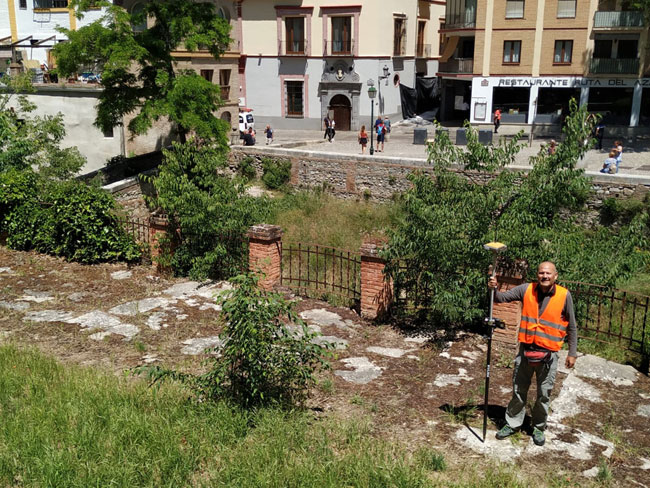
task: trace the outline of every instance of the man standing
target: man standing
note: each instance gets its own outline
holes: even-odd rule
[[[501,109],[497,108],[494,113],[494,118],[493,118],[495,130],[494,129],[495,134],[498,133],[498,128],[500,127],[501,121]]]
[[[518,333],[519,351],[515,359],[513,375],[513,395],[506,411],[506,424],[495,434],[498,440],[504,439],[516,433],[521,427],[524,421],[527,396],[533,375],[537,377],[537,397],[532,412],[533,440],[536,445],[541,446],[545,443],[545,431],[552,389],[554,384],[558,366],[558,353],[568,336],[569,351],[564,365],[569,369],[575,365],[577,353],[577,331],[572,296],[567,289],[555,283],[558,275],[555,265],[551,261],[539,264],[536,283],[523,284],[505,292],[495,291],[495,303],[505,302],[522,301],[521,320]],[[497,278],[492,276],[487,284],[491,288],[497,288]]]
[[[326,115],[323,120],[325,129],[324,138],[325,139],[327,139],[329,137],[330,131],[330,122],[329,115]]]

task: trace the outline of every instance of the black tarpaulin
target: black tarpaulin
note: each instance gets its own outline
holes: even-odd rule
[[[440,104],[440,82],[438,78],[432,78],[416,77],[416,88],[410,88],[400,83],[400,93],[402,109],[402,116],[406,119],[425,114],[427,120],[432,120],[437,115]]]

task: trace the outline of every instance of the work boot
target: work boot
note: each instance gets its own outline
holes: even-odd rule
[[[518,431],[508,426],[510,425],[506,424],[496,433],[496,439],[501,440],[502,440],[515,434]]]
[[[543,431],[537,428],[534,428],[532,437],[534,442],[537,446],[543,446],[545,443],[545,435]]]

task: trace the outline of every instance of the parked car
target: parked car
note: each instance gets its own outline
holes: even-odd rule
[[[244,109],[239,112],[239,124],[240,138],[242,138],[244,133],[250,128],[254,128],[254,117],[251,109]]]

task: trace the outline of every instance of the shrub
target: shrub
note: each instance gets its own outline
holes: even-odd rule
[[[262,161],[263,171],[262,180],[269,189],[277,189],[288,183],[291,175],[291,162],[289,161],[264,158]]]
[[[250,156],[246,156],[241,162],[239,166],[238,170],[243,179],[247,181],[250,181],[256,178],[257,174],[254,164],[254,158]]]
[[[7,232],[7,243],[9,247],[21,250],[35,250],[84,263],[121,260],[132,261],[139,258],[140,251],[136,243],[122,228],[115,215],[116,204],[111,195],[96,187],[88,186],[78,181],[60,182],[45,182],[29,170],[19,172],[11,170],[0,174],[0,202],[2,206],[2,229]]]
[[[138,372],[148,372],[154,382],[167,379],[179,380],[194,391],[199,399],[228,399],[246,408],[267,405],[292,406],[302,402],[315,382],[315,375],[318,370],[330,366],[325,360],[333,346],[330,342],[315,341],[320,334],[310,331],[295,313],[293,302],[287,302],[281,294],[263,291],[258,286],[258,277],[250,274],[232,278],[235,288],[229,295],[220,296],[216,301],[222,305],[222,316],[226,325],[220,336],[223,345],[218,355],[209,359],[210,368],[208,372],[198,376],[160,368],[140,368]]]
[[[264,219],[270,209],[267,198],[253,198],[245,195],[243,186],[222,171],[227,165],[226,148],[198,146],[191,142],[184,144],[174,143],[170,150],[163,150],[164,158],[157,177],[152,180],[158,196],[151,203],[167,214],[171,229],[180,229],[180,239],[174,243],[175,253],[170,262],[176,275],[188,275],[194,279],[215,278],[228,278],[241,272],[241,268],[245,257],[242,238],[248,227]]]

